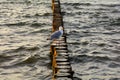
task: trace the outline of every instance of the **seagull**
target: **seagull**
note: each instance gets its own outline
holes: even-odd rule
[[[60,26],[58,31],[56,31],[53,33],[51,35],[47,40],[52,40],[59,39],[63,34],[63,28],[64,27]]]

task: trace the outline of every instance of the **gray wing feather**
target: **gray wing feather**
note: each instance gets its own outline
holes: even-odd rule
[[[56,39],[57,39],[63,34],[59,31],[54,32],[51,36],[51,40]]]

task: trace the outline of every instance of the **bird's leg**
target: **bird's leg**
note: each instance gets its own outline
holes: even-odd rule
[[[58,40],[58,47],[60,47],[60,37]]]
[[[59,49],[60,47],[60,37],[59,39]]]
[[[52,40],[55,41],[56,45],[57,47],[58,45],[57,39]]]
[[[59,46],[59,43],[57,39],[52,40],[55,41],[56,45],[56,47]]]

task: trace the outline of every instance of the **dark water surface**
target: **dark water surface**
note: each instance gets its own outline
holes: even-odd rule
[[[72,67],[75,72],[75,74],[74,76],[78,78],[82,78],[84,80],[120,80],[120,0],[67,0],[62,2],[62,9],[64,13],[64,20],[65,24],[64,24],[68,33],[68,37],[69,49],[71,59]]]
[[[67,33],[67,39],[70,58],[72,67],[75,72],[74,76],[78,80],[81,78],[84,80],[120,80],[120,0],[61,0],[61,6],[64,17],[64,26]],[[46,40],[46,39],[51,32],[52,24],[52,19],[51,0],[0,0],[0,80],[51,80],[51,75],[52,71],[50,67],[50,59],[49,52],[50,42]]]

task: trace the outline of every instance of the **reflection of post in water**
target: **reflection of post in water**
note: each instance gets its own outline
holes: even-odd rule
[[[54,32],[58,30],[60,25],[61,26],[63,27],[63,36],[59,39],[54,40],[51,45],[51,50],[52,60],[52,64],[53,76],[52,74],[53,78],[51,79],[56,80],[60,79],[63,80],[69,80],[67,79],[71,80],[73,79],[73,75],[74,71],[73,73],[69,60],[69,57],[67,48],[66,37],[64,30],[63,19],[61,12],[60,1],[58,0],[52,0],[52,4],[53,16],[53,23],[52,32]],[[57,45],[58,44],[60,45]]]

